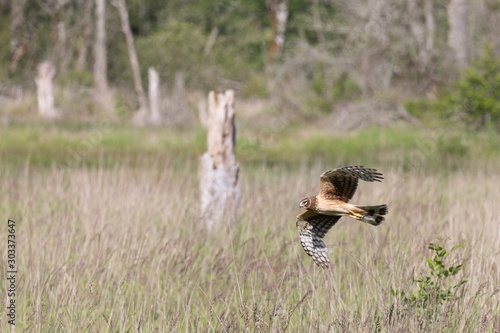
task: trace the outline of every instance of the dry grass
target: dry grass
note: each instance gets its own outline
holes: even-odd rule
[[[154,332],[237,331],[352,332],[479,331],[492,332],[500,330],[500,315],[497,291],[500,284],[500,229],[497,210],[500,199],[500,176],[494,163],[486,163],[477,169],[468,167],[450,172],[403,172],[390,168],[383,170],[386,181],[377,185],[362,183],[353,203],[389,203],[391,210],[386,222],[376,228],[345,218],[325,237],[331,253],[332,269],[326,272],[316,268],[300,247],[295,227],[298,202],[305,196],[316,192],[319,173],[330,166],[318,164],[311,167],[250,166],[242,171],[243,202],[238,223],[208,234],[199,222],[195,164],[182,169],[162,168],[155,164],[138,168],[119,166],[113,168],[87,167],[76,169],[4,170],[0,175],[0,210],[5,220],[9,216],[17,221],[19,275],[17,303],[18,332]],[[446,303],[432,322],[424,319],[417,308],[403,313],[389,291],[393,288],[414,292],[413,277],[427,274],[426,258],[431,254],[426,245],[438,237],[451,238],[448,245],[465,244],[450,260],[465,264],[459,278],[469,279],[457,300]],[[6,332],[6,317],[0,316],[0,329]],[[6,240],[6,226],[0,229],[0,239]],[[0,289],[4,295],[6,285],[2,282]],[[2,258],[7,258],[3,245]],[[2,277],[6,267],[1,264]]]

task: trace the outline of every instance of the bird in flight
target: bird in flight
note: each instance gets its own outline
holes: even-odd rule
[[[367,206],[353,205],[348,203],[353,196],[357,188],[359,179],[369,182],[379,182],[383,179],[382,174],[375,169],[364,168],[363,166],[348,166],[327,171],[320,175],[321,186],[319,194],[302,200],[299,207],[307,210],[303,213],[298,215],[296,221],[296,225],[298,229],[301,243],[305,251],[314,261],[317,265],[323,268],[329,268],[330,263],[328,250],[322,240],[327,233],[338,221],[343,216],[348,216],[357,220],[376,226],[380,224],[384,221],[384,217],[388,212],[388,205],[384,204],[372,206]]]

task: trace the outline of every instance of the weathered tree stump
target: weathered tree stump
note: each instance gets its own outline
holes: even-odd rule
[[[208,139],[208,151],[201,156],[199,168],[199,175],[201,199],[201,210],[203,219],[209,229],[213,227],[224,219],[231,221],[235,219],[238,211],[241,194],[238,183],[239,175],[239,167],[235,160],[234,151],[236,130],[234,120],[235,111],[234,106],[234,90],[228,90],[223,94],[219,94],[212,92],[209,93],[209,108]]]
[[[157,126],[161,124],[161,117],[159,109],[159,73],[152,67],[148,69],[148,91],[149,97],[150,119],[150,123]]]
[[[51,62],[45,61],[38,65],[37,70],[37,76],[35,80],[37,88],[38,110],[40,115],[46,118],[53,118],[58,115],[54,105],[53,80],[55,73],[55,69]]]

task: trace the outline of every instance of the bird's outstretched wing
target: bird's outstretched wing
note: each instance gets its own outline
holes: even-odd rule
[[[369,182],[380,181],[383,179],[382,174],[375,169],[364,168],[363,166],[348,166],[327,171],[320,175],[321,185],[319,195],[326,199],[336,199],[341,200],[347,203],[353,196],[357,188],[359,178],[360,179]]]
[[[311,211],[307,211],[297,216],[296,224],[298,229],[301,243],[305,251],[314,261],[317,265],[323,268],[329,268],[330,263],[328,250],[322,239],[330,229],[332,227],[337,223],[341,216],[333,216],[320,214]]]

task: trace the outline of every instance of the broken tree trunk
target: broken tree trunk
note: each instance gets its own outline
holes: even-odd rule
[[[228,90],[223,94],[219,94],[212,92],[209,93],[209,113],[208,136],[207,140],[208,146],[208,151],[201,156],[199,168],[199,175],[201,199],[201,210],[204,221],[209,229],[213,227],[223,219],[234,220],[237,214],[241,195],[238,183],[239,173],[239,167],[235,160],[234,151],[236,130],[234,120],[235,111],[234,108],[234,90]]]
[[[152,125],[160,125],[161,121],[161,116],[159,110],[159,73],[152,67],[148,69],[148,77],[149,81],[148,84],[149,102],[150,112],[151,112],[150,117],[150,121]]]
[[[54,67],[51,62],[45,61],[38,65],[37,70],[37,76],[35,80],[37,88],[38,108],[40,115],[46,118],[53,118],[57,116],[57,112],[54,106],[53,83],[53,79],[55,75],[55,71]]]

